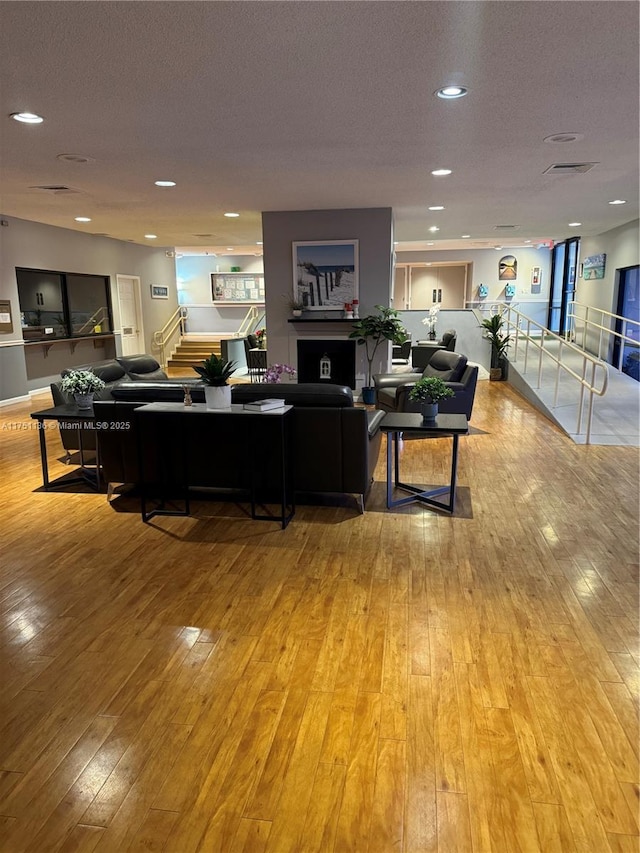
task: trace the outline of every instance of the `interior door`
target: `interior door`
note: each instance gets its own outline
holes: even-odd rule
[[[122,352],[124,356],[137,354],[145,352],[140,293],[140,278],[136,276],[117,275],[117,289],[120,317]]]

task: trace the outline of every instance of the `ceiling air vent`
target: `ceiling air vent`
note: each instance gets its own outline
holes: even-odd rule
[[[499,225],[494,226],[494,230],[502,232],[515,231],[521,227],[519,225],[507,224]]]
[[[33,186],[29,188],[48,192],[55,194],[79,194],[81,191],[65,185],[43,185],[39,186]]]
[[[543,174],[565,175],[572,174],[578,174],[587,172],[593,168],[598,163],[592,162],[587,163],[578,163],[558,164],[554,164],[544,170]]]

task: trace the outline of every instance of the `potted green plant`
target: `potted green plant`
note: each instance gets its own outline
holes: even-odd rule
[[[294,318],[295,317],[300,317],[305,307],[304,303],[302,301],[295,298],[291,298],[289,302],[289,307]]]
[[[504,378],[505,372],[507,350],[510,345],[510,335],[503,332],[504,324],[504,317],[500,314],[495,314],[490,317],[483,320],[481,326],[485,330],[484,337],[491,343],[491,359],[490,380],[500,380]]]
[[[81,370],[70,370],[62,379],[60,386],[62,391],[72,394],[79,409],[90,409],[92,406],[94,394],[99,391],[105,388],[105,382],[90,370],[79,369]]]
[[[349,337],[356,339],[358,345],[364,345],[367,364],[367,381],[362,390],[363,401],[368,404],[375,403],[375,390],[372,386],[373,361],[379,346],[386,341],[401,345],[405,338],[405,331],[398,317],[398,311],[381,305],[375,305],[378,313],[365,316],[355,323]]]
[[[455,392],[439,377],[424,377],[414,384],[409,393],[409,399],[413,401],[419,401],[421,404],[421,411],[424,421],[434,421],[438,411],[438,403],[442,400],[455,396]]]
[[[200,376],[205,384],[205,393],[206,405],[208,409],[220,409],[231,408],[231,389],[228,383],[228,379],[236,371],[236,364],[212,353],[201,365],[195,365],[194,369]]]

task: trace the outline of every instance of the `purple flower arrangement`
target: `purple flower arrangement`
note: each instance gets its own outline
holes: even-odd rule
[[[277,363],[268,367],[263,377],[263,381],[267,383],[279,383],[281,380],[283,375],[287,374],[292,376],[296,376],[296,370],[289,365]]]

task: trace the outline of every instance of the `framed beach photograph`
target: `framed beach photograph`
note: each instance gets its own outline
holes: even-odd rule
[[[314,311],[343,310],[345,305],[358,298],[358,240],[335,241],[318,241],[296,242],[292,243],[293,257],[293,299],[303,305],[305,311]]]
[[[582,265],[582,277],[586,280],[604,279],[606,261],[606,254],[603,253],[585,258]]]
[[[151,293],[151,297],[155,299],[169,299],[169,287],[165,286],[150,285]]]

